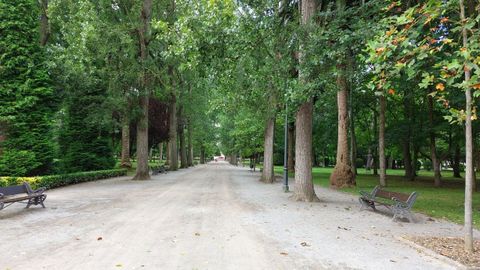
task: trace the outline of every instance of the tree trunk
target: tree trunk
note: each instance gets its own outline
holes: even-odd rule
[[[169,170],[174,171],[178,170],[178,160],[177,137],[177,124],[176,101],[176,97],[172,95],[172,99],[170,105],[170,112],[169,117],[170,117],[169,121],[170,125],[169,130],[169,165]]]
[[[347,84],[345,76],[345,67],[340,64],[337,68],[338,75],[337,76],[337,85],[338,89],[337,94],[338,122],[338,133],[336,163],[335,167],[330,177],[330,185],[337,188],[347,187],[355,185],[355,178],[351,168],[349,151],[348,146],[348,95]]]
[[[472,98],[470,86],[468,86],[465,91],[466,99],[466,108],[465,133],[466,145],[465,150],[466,154],[465,185],[465,198],[464,211],[465,217],[464,224],[465,235],[464,239],[465,245],[465,251],[472,253],[473,251],[473,222],[472,203],[474,174],[473,161],[473,149],[472,126]],[[464,24],[462,31],[463,48],[468,49],[468,40],[467,31]],[[463,0],[459,0],[460,12],[460,20],[465,23],[465,9]],[[465,82],[469,82],[471,75],[470,70],[466,67],[464,68],[465,78]]]
[[[294,137],[295,126],[292,122],[288,127],[288,153],[287,157],[288,159],[287,163],[288,171],[293,172],[294,170],[294,145],[295,135]]]
[[[165,165],[168,166],[169,166],[170,162],[170,141],[167,141],[166,144],[165,160]]]
[[[434,183],[435,187],[440,187],[441,185],[441,175],[440,160],[438,159],[436,147],[436,136],[434,130],[434,110],[433,97],[429,95],[428,95],[427,99],[428,109],[430,128],[429,134],[431,159],[434,172]]]
[[[274,151],[274,137],[275,121],[275,117],[270,117],[266,122],[266,126],[264,134],[264,156],[263,169],[261,179],[264,183],[273,183],[274,181],[273,153]]]
[[[315,193],[312,176],[312,130],[313,108],[313,103],[312,99],[309,99],[300,106],[296,114],[296,125],[295,132],[296,136],[295,145],[295,179],[294,198],[298,201],[305,201],[310,202],[315,201],[319,201]],[[317,4],[316,0],[302,0],[300,7],[301,13],[300,24],[305,25],[310,24],[317,8]],[[299,80],[300,84],[307,84],[306,79],[303,75],[303,72],[300,68],[299,73]],[[304,60],[305,57],[302,46],[299,51],[299,63],[301,64]]]
[[[350,133],[350,161],[352,172],[355,176],[358,174],[357,169],[357,143],[355,129],[355,122],[353,104],[353,92],[351,87],[349,87],[349,91],[348,114],[350,126],[349,125]]]
[[[150,179],[148,161],[148,121],[149,101],[150,93],[148,85],[146,62],[148,57],[148,44],[147,35],[149,35],[149,28],[152,5],[152,0],[144,0],[141,12],[141,27],[138,31],[140,48],[140,56],[143,68],[142,89],[142,93],[139,104],[141,111],[137,124],[137,164],[136,173],[132,180],[146,180]]]
[[[384,95],[382,94],[379,98],[379,106],[380,104],[379,113],[379,143],[378,141],[379,154],[380,184],[381,186],[385,186],[387,185],[386,178],[386,166],[385,143],[385,123],[386,103],[386,99]]]
[[[200,153],[200,164],[205,164],[205,150],[204,146],[201,146]]]
[[[405,138],[402,145],[403,160],[405,171],[405,178],[408,180],[414,180],[415,176],[412,165],[412,162],[410,148],[410,143],[409,138]]]
[[[178,130],[180,149],[180,154],[181,168],[186,168],[188,167],[187,160],[187,152],[185,140],[185,128],[182,108],[181,105],[178,111],[178,119],[179,123],[178,126]]]
[[[296,114],[296,127],[295,132],[296,136],[295,145],[295,194],[294,196],[296,201],[308,201],[306,202],[319,201],[315,193],[312,176],[312,126],[313,102],[309,101],[301,105]]]
[[[192,129],[190,120],[188,120],[188,127],[187,131],[188,139],[188,144],[187,151],[188,149],[187,160],[187,164],[189,167],[193,166],[193,158],[194,160],[193,153],[192,136]]]
[[[130,129],[129,122],[125,116],[125,120],[123,121],[122,130],[122,141],[121,158],[120,167],[125,168],[131,168],[132,166],[130,159]]]
[[[47,15],[48,7],[48,0],[39,0],[40,10],[41,11],[40,18],[40,44],[42,47],[46,45],[48,41],[50,35],[50,31],[49,20]]]
[[[159,152],[159,162],[161,163],[163,160],[163,142],[158,144]]]

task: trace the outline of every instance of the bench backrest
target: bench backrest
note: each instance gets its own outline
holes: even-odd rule
[[[1,193],[5,196],[15,195],[20,194],[26,193],[29,194],[29,186],[26,185],[28,184],[23,183],[25,184],[12,186],[4,187],[0,187],[0,193]]]
[[[374,196],[377,197],[388,199],[396,198],[396,199],[405,203],[409,205],[413,204],[416,199],[417,195],[416,191],[411,193],[412,194],[407,194],[383,190],[377,186],[374,190]]]

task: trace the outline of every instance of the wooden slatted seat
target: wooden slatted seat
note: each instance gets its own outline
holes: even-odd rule
[[[360,196],[359,200],[361,204],[361,211],[365,208],[370,207],[376,212],[376,205],[381,205],[393,211],[393,220],[396,220],[398,218],[407,218],[411,222],[413,221],[413,217],[411,211],[411,209],[415,201],[417,196],[417,192],[412,192],[411,194],[407,194],[396,192],[389,191],[381,189],[378,185],[370,192],[360,191]]]

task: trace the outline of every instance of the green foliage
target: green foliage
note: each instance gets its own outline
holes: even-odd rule
[[[5,164],[12,161],[7,167],[3,166],[4,170],[0,169],[0,175],[22,172],[26,175],[35,175],[48,173],[52,168],[52,163],[54,154],[52,137],[52,121],[57,102],[50,78],[49,70],[46,65],[44,49],[39,45],[38,14],[37,2],[29,0],[20,0],[16,1],[0,1],[0,133],[5,135],[6,139],[0,146],[7,154],[0,159],[0,163]],[[30,157],[35,157],[35,162],[25,163]],[[15,154],[14,151],[29,151],[30,154],[21,153]],[[19,170],[11,169],[17,166],[16,161],[18,161]]]
[[[26,150],[19,150],[21,151],[13,150],[8,150],[3,152],[0,160],[0,171],[2,175],[11,176],[23,176],[28,175],[28,173],[32,171],[41,165],[37,160],[34,152]]]
[[[44,187],[50,189],[74,184],[108,178],[121,176],[125,176],[127,173],[127,169],[113,169],[111,170],[92,171],[84,172],[80,172],[67,174],[57,175],[52,175],[32,177],[0,177],[0,186],[2,187],[21,184],[23,182],[28,182],[33,189]]]

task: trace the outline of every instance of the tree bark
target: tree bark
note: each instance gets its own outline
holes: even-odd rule
[[[165,165],[168,166],[169,166],[170,162],[170,141],[167,141],[166,144],[165,160]]]
[[[288,152],[287,159],[288,157],[287,164],[288,171],[293,172],[294,170],[294,145],[295,135],[294,137],[295,126],[292,122],[288,127]]]
[[[407,180],[414,180],[415,176],[412,165],[411,153],[410,148],[410,140],[409,138],[405,138],[402,145],[403,160],[405,171],[405,175],[404,175]]]
[[[163,142],[158,144],[159,150],[159,162],[161,163],[163,160]]]
[[[39,0],[40,10],[40,44],[42,47],[46,45],[48,41],[51,32],[50,31],[49,21],[47,12],[48,10],[48,0]]]
[[[436,136],[434,130],[434,122],[433,97],[429,95],[428,95],[427,99],[429,115],[430,131],[429,129],[430,151],[432,164],[434,172],[434,183],[435,187],[440,187],[441,185],[441,174],[440,161],[437,154],[436,145]]]
[[[191,123],[189,119],[188,124],[187,130],[188,140],[188,144],[187,151],[188,149],[187,160],[187,165],[190,167],[194,165],[193,162],[194,156],[193,158],[193,153],[192,136],[192,132]]]
[[[295,132],[296,136],[295,145],[295,179],[294,198],[298,201],[305,201],[310,202],[315,201],[319,201],[314,189],[312,175],[312,130],[313,108],[313,100],[310,98],[300,106],[296,114],[296,125]],[[299,6],[301,12],[300,24],[305,25],[310,24],[317,8],[317,4],[316,0],[303,0]],[[301,84],[305,84],[307,79],[303,77],[303,72],[300,68],[299,73],[299,80]],[[305,55],[301,47],[300,49],[299,56],[299,63],[304,62]]]
[[[306,201],[308,202],[319,201],[315,193],[312,176],[312,126],[313,102],[309,100],[309,102],[302,104],[296,114],[296,127],[295,131],[296,135],[295,146],[295,192],[294,196],[296,201]]]
[[[261,179],[264,183],[273,183],[274,181],[273,153],[274,151],[274,137],[275,121],[275,117],[271,117],[266,121],[266,125],[264,135],[264,156],[263,169]]]
[[[472,126],[472,98],[470,86],[467,86],[465,91],[466,101],[466,108],[465,133],[466,145],[465,149],[466,155],[465,184],[465,194],[464,215],[465,213],[464,228],[465,234],[464,239],[466,252],[473,252],[473,222],[472,203],[474,174],[473,161],[473,149]],[[467,32],[464,24],[463,26],[462,33],[463,47],[468,50],[468,39]],[[465,25],[465,13],[464,2],[463,0],[459,0],[460,12],[460,19]],[[465,66],[464,70],[465,76],[465,81],[469,83],[471,76],[470,69]]]
[[[180,160],[181,162],[180,167],[182,168],[186,168],[188,167],[187,160],[187,152],[185,140],[185,123],[184,125],[185,120],[183,114],[183,109],[181,105],[178,111],[178,113],[177,120],[178,118],[178,133],[180,148]]]
[[[379,98],[379,106],[380,104],[379,113],[379,143],[378,141],[379,154],[380,184],[381,186],[385,186],[387,185],[386,176],[386,166],[385,143],[385,123],[386,103],[386,99],[384,95],[382,94]]]
[[[355,128],[354,108],[353,99],[353,93],[352,88],[349,84],[349,90],[348,111],[350,136],[350,161],[352,172],[355,176],[358,174],[357,169],[357,144]],[[349,65],[352,66],[352,64]]]
[[[122,142],[121,147],[122,145],[121,154],[121,158],[120,167],[125,168],[131,168],[132,166],[130,159],[130,129],[129,122],[127,117],[124,117],[124,119],[122,127]]]
[[[205,147],[203,146],[201,146],[200,153],[200,164],[205,164]]]
[[[140,98],[139,104],[141,111],[137,124],[137,164],[136,173],[132,180],[146,180],[150,179],[148,161],[148,115],[150,91],[148,85],[146,62],[148,57],[148,40],[147,36],[149,33],[149,27],[151,15],[152,4],[152,0],[144,0],[141,12],[141,27],[138,31],[140,50],[140,57],[143,68],[142,73],[142,94]]]
[[[174,171],[178,170],[178,160],[177,137],[177,123],[176,102],[176,98],[173,94],[170,104],[170,112],[169,117],[170,117],[169,121],[170,125],[169,130],[169,165],[169,170]]]
[[[338,121],[337,146],[336,165],[330,177],[330,185],[337,188],[347,187],[355,185],[355,177],[352,171],[349,152],[348,143],[348,92],[345,74],[345,66],[340,65],[336,67],[339,75],[337,75],[337,85],[338,89],[337,94]]]

